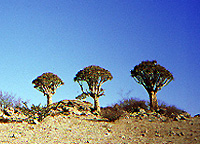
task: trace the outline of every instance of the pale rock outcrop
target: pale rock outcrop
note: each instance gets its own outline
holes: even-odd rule
[[[6,122],[20,122],[25,121],[32,124],[36,124],[41,121],[46,117],[49,116],[53,116],[61,114],[68,115],[79,115],[77,116],[86,115],[91,115],[95,114],[95,111],[93,109],[93,104],[92,104],[89,102],[77,100],[64,100],[54,103],[48,107],[44,107],[36,106],[36,108],[34,108],[34,110],[27,108],[17,108],[9,107],[4,109],[0,109],[0,120]]]

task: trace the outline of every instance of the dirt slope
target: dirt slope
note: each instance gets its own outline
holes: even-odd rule
[[[160,143],[191,144],[196,144],[200,143],[200,118],[190,118],[186,120],[168,122],[154,121],[149,121],[149,119],[145,119],[141,120],[133,117],[129,118],[122,118],[114,122],[108,122],[99,118],[94,119],[94,116],[68,116],[60,115],[52,117],[50,116],[46,118],[41,122],[37,124],[17,123],[0,123],[0,143],[52,143],[100,143],[105,144],[109,143],[118,144],[125,144],[150,143],[148,144],[156,143]]]

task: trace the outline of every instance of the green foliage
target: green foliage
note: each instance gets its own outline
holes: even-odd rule
[[[32,84],[34,84],[34,88],[35,88],[41,92],[45,95],[55,94],[57,88],[61,86],[62,85],[64,85],[64,82],[56,75],[50,72],[46,73],[44,73],[40,76],[38,76],[34,81],[33,79]]]
[[[144,88],[148,91],[154,91],[156,92],[162,89],[162,87],[163,87],[170,83],[174,78],[172,74],[164,67],[156,63],[158,62],[154,60],[155,61],[143,61],[138,65],[135,66],[133,70],[131,70],[131,75],[135,80],[138,83],[144,86]]]
[[[108,80],[112,80],[113,77],[109,71],[105,69],[98,66],[91,65],[91,66],[86,67],[82,70],[79,71],[76,75],[74,79],[75,82],[78,82],[81,88],[82,92],[83,93],[76,98],[81,99],[88,97],[86,96],[89,96],[93,98],[96,96],[99,97],[104,95],[104,91],[101,87],[103,83],[104,83]],[[86,82],[88,86],[89,90],[88,89],[84,90],[83,87],[83,82]]]

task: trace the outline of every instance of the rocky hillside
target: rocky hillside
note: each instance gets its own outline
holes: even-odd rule
[[[111,121],[103,115],[99,116],[93,109],[93,105],[88,102],[82,102],[78,100],[64,100],[53,104],[50,108],[44,108],[37,106],[30,108],[26,108],[26,107],[19,109],[8,108],[0,111],[0,117],[1,121],[0,126],[0,142],[3,143],[112,143],[116,144],[121,143],[125,144],[126,143],[165,143],[200,143],[200,118],[197,116],[192,118],[189,114],[185,112],[170,118],[165,116],[166,112],[161,113],[148,111],[141,108],[137,110],[137,112],[130,113],[124,112],[123,115],[113,122],[109,122]]]

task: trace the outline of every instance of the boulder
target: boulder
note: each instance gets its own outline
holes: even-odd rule
[[[59,111],[60,110],[64,111],[65,112],[69,112],[71,114],[77,114],[79,115],[84,112],[87,113],[91,113],[93,109],[93,104],[92,104],[89,102],[77,100],[63,100],[59,102],[54,104],[53,106],[55,110]]]

